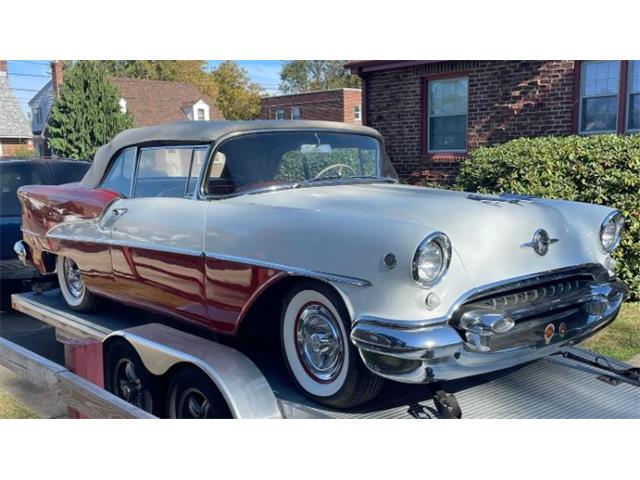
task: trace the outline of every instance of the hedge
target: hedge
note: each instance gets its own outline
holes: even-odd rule
[[[640,300],[640,135],[607,135],[524,138],[515,140],[493,147],[481,147],[473,150],[462,166],[455,185],[465,190],[492,193],[510,192],[593,203],[605,205],[619,209],[625,217],[625,227],[621,245],[614,254],[618,262],[617,273],[631,289],[633,300]]]

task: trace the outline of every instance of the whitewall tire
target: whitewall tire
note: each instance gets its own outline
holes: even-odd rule
[[[302,391],[317,402],[340,408],[346,408],[366,402],[375,396],[382,386],[383,380],[369,372],[363,364],[356,349],[349,340],[350,320],[346,308],[338,294],[328,285],[312,281],[305,281],[296,285],[289,291],[284,304],[281,323],[281,342],[285,362],[293,380]]]
[[[74,310],[84,312],[93,312],[97,310],[98,306],[98,299],[88,290],[77,265],[72,259],[59,255],[56,260],[56,269],[61,292],[67,305]]]

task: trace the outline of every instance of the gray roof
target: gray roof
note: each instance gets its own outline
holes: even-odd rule
[[[32,138],[31,128],[21,109],[9,83],[8,77],[5,72],[0,72],[0,138]]]
[[[281,120],[256,120],[252,121],[184,121],[126,130],[116,135],[112,141],[98,149],[91,166],[81,183],[86,186],[97,186],[106,171],[109,161],[117,151],[133,145],[174,142],[179,143],[210,143],[230,134],[239,132],[244,133],[271,130],[322,130],[363,134],[375,136],[382,140],[381,136],[376,130],[366,127],[339,122],[295,120],[291,121]]]

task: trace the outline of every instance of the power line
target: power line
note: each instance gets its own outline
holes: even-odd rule
[[[11,76],[17,76],[32,77],[47,78],[51,78],[51,75],[35,74],[17,73],[13,73],[9,72],[8,75]]]
[[[34,64],[50,66],[50,62],[46,61],[40,61],[22,60],[10,60],[13,62],[19,63]]]
[[[42,89],[34,89],[16,88],[11,89],[15,91],[33,92],[38,92]]]

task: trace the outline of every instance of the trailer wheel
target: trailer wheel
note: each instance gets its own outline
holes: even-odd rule
[[[108,391],[130,403],[152,414],[156,414],[155,390],[153,378],[144,365],[140,357],[132,346],[124,341],[116,341],[109,344],[104,352],[105,387]]]
[[[78,267],[73,259],[59,255],[56,260],[56,269],[60,288],[66,303],[73,310],[84,312],[95,312],[98,308],[98,299],[87,289]]]
[[[210,378],[199,369],[188,367],[183,367],[174,374],[169,386],[166,403],[168,407],[167,417],[177,419],[228,419],[233,417],[223,396]]]

